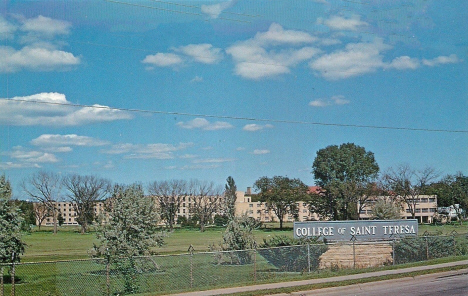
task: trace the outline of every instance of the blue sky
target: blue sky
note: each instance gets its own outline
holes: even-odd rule
[[[444,1],[336,0],[140,1],[114,1],[3,1],[0,5],[0,170],[12,181],[16,195],[21,198],[20,181],[39,170],[101,176],[118,183],[147,182],[157,180],[197,178],[223,184],[228,176],[233,176],[240,190],[244,190],[262,176],[280,175],[298,178],[310,185],[314,183],[311,167],[317,151],[330,145],[352,142],[373,152],[382,170],[405,163],[416,169],[432,166],[444,174],[468,173],[468,69],[467,0]]]

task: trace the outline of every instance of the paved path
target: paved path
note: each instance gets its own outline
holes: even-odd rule
[[[464,296],[468,295],[468,269],[460,269],[451,271],[408,277],[358,284],[304,291],[270,295],[273,296],[373,296],[377,295],[382,296],[438,296],[442,295],[453,296]]]
[[[439,268],[452,267],[462,265],[468,265],[468,260],[464,260],[462,261],[452,262],[440,264],[406,268],[373,272],[325,278],[304,280],[299,281],[285,282],[247,286],[201,291],[176,294],[171,294],[174,296],[200,296],[219,295],[243,292],[249,292],[259,290],[271,289],[309,285],[343,281],[350,280],[356,280],[366,278],[400,274]]]

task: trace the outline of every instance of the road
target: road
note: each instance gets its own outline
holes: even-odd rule
[[[461,269],[463,270],[452,271],[406,278],[397,279],[361,284],[357,284],[348,286],[298,292],[283,294],[277,294],[274,296],[282,296],[286,295],[303,296],[309,295],[320,296],[372,296],[376,295],[383,296],[424,296],[464,296],[468,295],[468,269]]]

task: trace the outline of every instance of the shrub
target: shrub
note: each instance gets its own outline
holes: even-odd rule
[[[307,239],[296,239],[288,237],[284,235],[280,235],[278,236],[274,236],[267,240],[266,238],[258,251],[269,263],[273,265],[281,271],[290,272],[301,272],[310,270],[314,270],[318,269],[320,261],[320,257],[328,248],[324,243],[318,243],[317,238]]]

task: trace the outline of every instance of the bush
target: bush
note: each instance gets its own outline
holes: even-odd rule
[[[467,253],[466,240],[458,242],[455,237],[447,236],[424,236],[426,237],[405,238],[399,241],[395,245],[395,263],[399,264],[404,263],[428,260],[429,259],[439,258],[451,256],[465,255]]]
[[[325,244],[317,242],[317,238],[307,239],[296,239],[288,237],[284,235],[277,236],[274,236],[266,241],[266,238],[258,251],[269,263],[273,265],[281,271],[290,272],[302,272],[310,270],[314,270],[318,269],[320,261],[320,256],[329,249]]]

